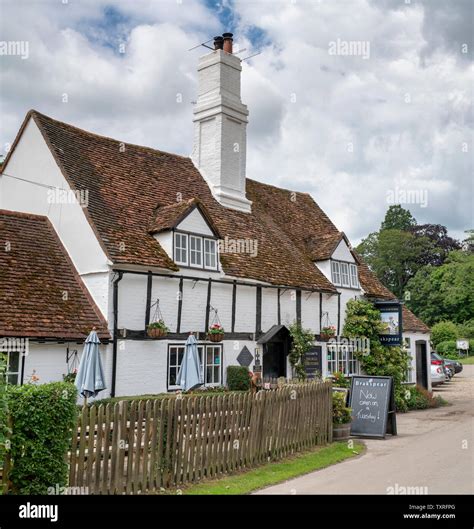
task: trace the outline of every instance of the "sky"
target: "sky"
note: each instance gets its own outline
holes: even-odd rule
[[[234,49],[243,50],[241,58],[260,52],[242,63],[242,99],[249,109],[246,177],[311,194],[340,230],[356,244],[370,232],[377,231],[389,205],[399,203],[410,210],[419,223],[444,224],[452,236],[463,239],[465,230],[473,227],[473,158],[472,65],[473,1],[461,0],[167,0],[0,0],[0,147],[5,155],[29,108],[96,133],[184,155],[191,154],[193,137],[192,111],[197,89],[196,61],[206,48],[189,49],[226,31],[234,32]],[[23,46],[6,52],[4,44],[13,42]]]

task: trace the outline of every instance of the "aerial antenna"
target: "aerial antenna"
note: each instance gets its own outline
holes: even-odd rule
[[[240,60],[244,61],[251,58],[256,56],[262,53],[262,51],[258,51],[260,52],[257,52],[242,59]]]
[[[201,46],[203,46],[209,49],[214,49],[207,45],[208,43],[213,41],[214,39],[214,37],[212,37],[212,38],[205,42],[199,44],[189,49],[188,51],[191,51],[200,47]]]

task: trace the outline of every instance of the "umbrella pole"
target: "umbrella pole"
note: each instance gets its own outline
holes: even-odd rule
[[[84,396],[84,401],[83,405],[84,407],[87,406],[87,396]]]

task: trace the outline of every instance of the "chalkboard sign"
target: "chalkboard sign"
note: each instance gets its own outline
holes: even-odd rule
[[[366,437],[376,437],[385,438],[387,431],[396,436],[396,428],[392,377],[380,376],[368,376],[356,375],[352,377],[349,405],[352,409],[352,414],[351,435]]]
[[[305,353],[304,366],[307,379],[313,379],[321,375],[322,351],[322,346],[313,346],[310,350]]]

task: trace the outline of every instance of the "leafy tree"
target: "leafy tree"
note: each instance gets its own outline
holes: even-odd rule
[[[406,291],[410,294],[405,298],[410,309],[429,325],[445,320],[449,320],[455,323],[462,323],[474,318],[474,254],[458,251],[450,253],[444,264],[438,267],[427,266],[419,270],[413,278],[407,283]]]
[[[416,219],[412,215],[410,211],[403,208],[399,205],[393,205],[389,207],[389,208],[381,225],[380,231],[396,229],[397,230],[408,231],[411,227],[416,225]]]
[[[431,331],[431,339],[434,345],[436,346],[442,342],[450,340],[456,340],[458,331],[457,325],[452,322],[448,321],[441,321],[432,326]]]
[[[473,253],[474,251],[474,229],[470,229],[465,231],[467,235],[466,239],[463,240],[463,249],[468,252]]]
[[[461,338],[471,339],[474,338],[474,318],[463,323],[458,325],[458,337]]]
[[[422,252],[418,260],[418,265],[423,266],[428,265],[439,266],[443,264],[448,254],[452,251],[458,250],[461,248],[461,244],[455,239],[449,236],[446,227],[438,224],[425,224],[412,226],[409,231],[416,237],[423,237],[431,241],[431,245],[427,245],[426,251]]]

